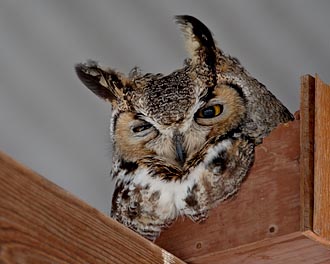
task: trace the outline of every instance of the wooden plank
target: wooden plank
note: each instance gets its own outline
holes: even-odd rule
[[[305,75],[301,77],[300,115],[300,149],[301,147],[300,158],[301,186],[300,185],[301,195],[301,230],[312,230],[313,226],[314,189],[314,127],[315,105],[315,78],[309,75]]]
[[[330,263],[330,249],[310,239],[303,233],[299,232],[289,234],[279,237],[267,239],[222,252],[219,252],[187,260],[188,263],[195,264],[206,264],[204,263],[213,264],[237,264],[241,263],[248,264],[281,264],[285,263],[296,264],[306,263],[311,264]]]
[[[159,263],[168,264],[184,262],[123,226],[84,203],[57,186],[6,156],[0,152],[0,263],[86,263]]]
[[[330,241],[330,86],[323,83],[320,78],[316,75],[315,104],[315,147],[314,192],[314,232],[325,239]]]
[[[286,124],[282,124],[272,132],[256,150],[255,163],[237,195],[230,200],[226,201],[210,212],[209,218],[202,224],[194,223],[187,219],[180,219],[157,239],[156,243],[173,254],[184,260],[214,252],[225,250],[268,238],[295,232],[300,230],[300,182],[299,159],[300,152],[299,133],[300,120],[296,120]]]

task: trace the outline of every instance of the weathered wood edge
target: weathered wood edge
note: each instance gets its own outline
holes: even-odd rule
[[[312,240],[329,249],[330,251],[330,241],[328,241],[328,240],[321,237],[312,231],[310,230],[306,230],[308,231],[304,231],[302,234]]]
[[[330,241],[330,86],[322,82],[322,81],[316,74],[315,103],[315,144],[314,177],[314,210],[313,231],[321,237],[329,241]]]
[[[0,263],[107,263],[160,263],[164,264],[185,263],[176,257],[91,207],[56,185],[36,173],[25,167],[6,155],[0,152]]]
[[[300,113],[300,171],[301,175],[300,184],[301,212],[301,231],[312,230],[313,226],[314,189],[314,134],[315,112],[315,78],[309,75],[305,75],[301,77]]]

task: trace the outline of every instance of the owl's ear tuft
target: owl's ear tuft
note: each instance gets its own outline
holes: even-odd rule
[[[216,62],[216,46],[211,33],[209,29],[200,21],[193,16],[185,15],[175,16],[177,24],[179,24],[181,29],[184,34],[186,42],[187,49],[194,64],[200,64],[205,62],[208,66],[213,67]]]
[[[102,99],[111,101],[115,100],[118,96],[123,87],[122,76],[118,73],[110,69],[102,69],[96,62],[92,61],[88,61],[87,63],[81,63],[76,65],[75,68],[78,77],[82,82],[85,86]]]

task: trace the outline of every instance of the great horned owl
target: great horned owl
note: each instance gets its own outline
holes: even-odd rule
[[[235,193],[246,175],[254,160],[254,149],[270,131],[280,123],[293,120],[292,114],[265,87],[248,73],[235,58],[224,54],[216,45],[208,28],[202,22],[191,16],[186,15],[175,17],[183,32],[190,57],[185,61],[184,66],[168,75],[148,73],[144,74],[135,69],[127,76],[108,68],[100,67],[95,61],[76,65],[76,72],[81,81],[93,92],[110,103],[112,107],[111,120],[111,134],[113,145],[113,153],[112,176],[115,180],[115,189],[112,202],[111,216],[148,239],[153,240],[180,215],[187,216],[194,221],[201,221],[207,217],[209,209]]]

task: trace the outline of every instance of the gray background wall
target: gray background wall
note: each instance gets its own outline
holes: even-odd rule
[[[104,212],[109,209],[112,185],[109,175],[111,151],[108,137],[109,107],[79,83],[73,69],[74,64],[92,58],[126,73],[137,64],[146,72],[169,72],[181,66],[186,55],[181,35],[172,18],[178,14],[190,14],[196,16],[209,26],[222,49],[226,52],[237,57],[250,72],[261,81],[293,111],[299,108],[299,77],[306,73],[319,73],[325,82],[330,82],[330,1],[279,0],[275,1],[259,0],[185,1],[145,0],[140,1],[128,0],[71,0],[0,0],[0,149]]]

